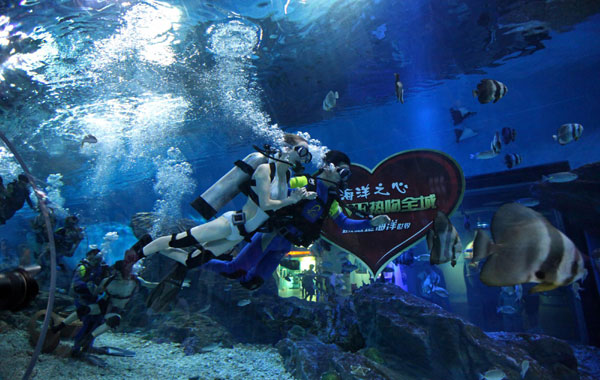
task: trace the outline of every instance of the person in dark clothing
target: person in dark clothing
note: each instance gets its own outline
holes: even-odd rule
[[[238,278],[243,286],[249,289],[256,289],[274,272],[281,259],[289,252],[293,244],[299,246],[307,247],[320,237],[323,224],[326,218],[331,217],[340,228],[347,230],[368,229],[389,222],[390,218],[386,215],[379,215],[371,219],[354,220],[345,216],[339,204],[339,189],[343,187],[350,175],[350,160],[347,155],[339,151],[332,150],[327,152],[323,159],[324,165],[315,176],[306,176],[295,177],[290,180],[291,189],[303,187],[308,191],[317,193],[317,198],[313,200],[303,200],[294,205],[280,209],[268,221],[273,232],[255,234],[252,239],[232,261],[225,261],[214,259],[207,262],[202,268],[214,271],[230,278]]]
[[[57,254],[63,256],[72,257],[79,244],[83,238],[83,229],[78,226],[79,219],[73,215],[65,218],[64,226],[57,229],[54,234]]]
[[[28,177],[22,173],[18,178],[10,183],[4,189],[4,185],[0,186],[0,225],[5,223],[9,219],[20,209],[24,206],[26,201],[31,209],[35,208],[29,196],[30,189],[30,185]]]

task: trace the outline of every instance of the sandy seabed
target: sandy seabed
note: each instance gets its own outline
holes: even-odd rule
[[[104,368],[94,366],[84,361],[44,354],[40,356],[33,373],[32,379],[46,380],[53,379],[83,379],[87,380],[100,379],[106,380],[115,379],[142,379],[146,380],[165,379],[232,380],[265,379],[290,380],[294,379],[283,367],[281,356],[273,346],[237,344],[232,348],[218,348],[210,352],[186,356],[177,343],[154,343],[143,339],[133,334],[116,334],[108,333],[96,339],[95,346],[109,346],[127,349],[136,352],[136,357],[120,357],[104,355],[97,355],[109,365]],[[33,349],[28,342],[27,333],[21,330],[11,330],[0,334],[0,380],[14,380],[21,379],[29,362]]]

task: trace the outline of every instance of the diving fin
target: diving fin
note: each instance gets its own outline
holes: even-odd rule
[[[170,273],[161,281],[157,287],[152,290],[146,302],[146,306],[156,312],[162,311],[175,299],[180,290],[188,270],[187,267],[179,263],[177,264],[171,273]]]

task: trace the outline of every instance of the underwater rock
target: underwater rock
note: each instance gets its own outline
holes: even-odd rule
[[[551,337],[527,334],[502,334],[494,338],[485,334],[480,328],[444,310],[438,306],[416,297],[397,287],[385,284],[375,284],[359,288],[352,297],[358,317],[360,329],[368,346],[377,348],[385,361],[392,369],[414,378],[435,378],[454,379],[477,378],[478,374],[493,368],[501,369],[510,378],[520,378],[520,361],[527,359],[530,363],[527,379],[551,378],[556,379],[569,379],[578,378],[577,362],[572,349],[567,343]]]
[[[386,379],[390,378],[382,374],[378,368],[377,370],[368,359],[358,354],[346,353],[334,344],[326,344],[321,341],[314,335],[307,335],[305,338],[292,340],[290,339],[285,339],[279,342],[276,346],[284,359],[284,364],[287,370],[293,374],[295,378],[304,380],[328,378],[335,379],[373,379],[371,380]]]
[[[150,212],[138,212],[131,218],[130,225],[136,238],[140,239],[145,234],[150,233],[154,225],[158,220],[158,214]],[[158,231],[158,235],[162,236],[165,235],[169,235],[173,233],[179,233],[196,226],[198,224],[190,219],[180,219],[173,225],[165,226]]]

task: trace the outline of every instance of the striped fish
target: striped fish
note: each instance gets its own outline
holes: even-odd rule
[[[571,142],[576,141],[580,138],[583,132],[583,127],[581,124],[571,123],[563,124],[558,130],[557,134],[553,135],[553,139],[561,145],[565,145]]]
[[[440,211],[438,211],[432,227],[428,232],[426,239],[430,253],[429,260],[431,265],[442,264],[450,261],[453,268],[456,264],[456,259],[458,254],[462,252],[462,245],[458,233],[446,215]]]
[[[539,284],[530,290],[530,293],[548,291],[564,285],[568,285],[585,276],[586,272],[582,255],[571,240],[560,231],[554,227],[540,214],[529,208],[517,203],[508,203],[499,208],[492,220],[491,229],[494,243],[484,231],[480,230],[476,231],[473,247],[473,261],[477,262],[488,257],[480,272],[480,280],[488,286],[511,286],[524,283],[534,282]]]
[[[496,103],[500,99],[506,94],[508,90],[506,85],[498,81],[491,79],[484,79],[477,85],[477,89],[472,91],[474,97],[478,98],[478,101],[482,104],[491,102]]]

